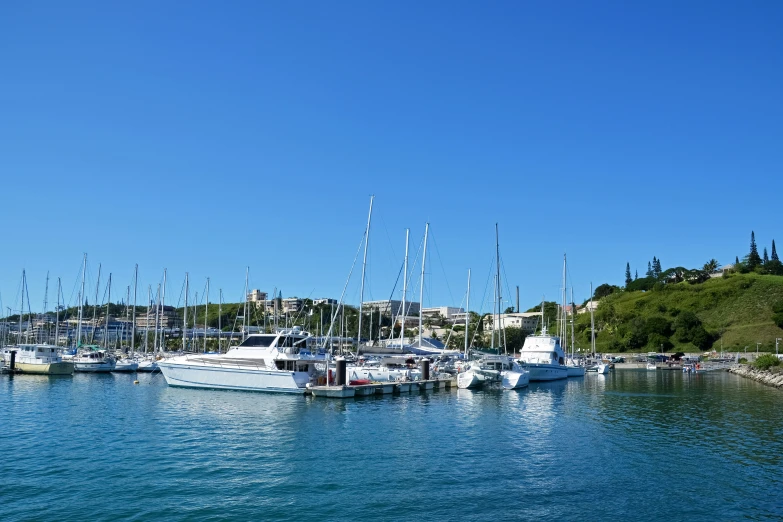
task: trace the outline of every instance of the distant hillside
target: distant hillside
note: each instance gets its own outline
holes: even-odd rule
[[[665,351],[695,352],[711,349],[720,350],[722,340],[723,349],[731,351],[756,350],[756,343],[761,342],[761,351],[775,351],[775,338],[783,338],[783,330],[775,324],[773,307],[779,312],[783,306],[783,276],[735,273],[696,284],[685,282],[674,284],[658,285],[647,291],[618,291],[602,299],[596,311],[597,350],[604,352],[658,351],[663,343]],[[577,346],[590,347],[590,314],[580,314],[577,319]]]

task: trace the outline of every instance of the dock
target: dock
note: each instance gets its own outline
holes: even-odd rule
[[[392,395],[397,395],[438,390],[450,390],[455,383],[453,379],[431,379],[427,380],[392,382],[380,382],[357,385],[346,385],[314,386],[307,389],[314,397],[337,398],[342,399],[358,397]]]

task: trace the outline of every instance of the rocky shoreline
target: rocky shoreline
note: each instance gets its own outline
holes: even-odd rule
[[[740,366],[727,370],[730,372],[744,377],[749,378],[766,385],[778,388],[783,388],[783,372],[779,371],[760,370],[756,369],[749,365],[740,365]]]

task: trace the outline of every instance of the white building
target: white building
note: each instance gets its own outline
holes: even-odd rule
[[[268,294],[257,289],[252,289],[247,295],[247,302],[252,303],[257,307],[263,306],[267,301],[267,296]]]
[[[313,300],[313,305],[317,306],[320,305],[335,305],[335,307],[338,303],[339,302],[335,299],[331,298],[320,298],[322,299],[317,299]]]
[[[524,331],[530,332],[534,332],[539,323],[541,315],[541,312],[527,312],[525,313],[512,313],[500,314],[499,319],[497,315],[490,315],[489,317],[492,328],[498,331],[501,327],[506,328],[512,327],[519,328]]]
[[[382,300],[380,301],[375,301],[363,302],[363,310],[372,310],[376,311],[380,310],[382,314],[389,314],[398,315],[402,313],[402,304],[400,300]],[[406,301],[405,306],[405,316],[418,315],[420,306],[419,302],[412,302]]]
[[[451,322],[455,320],[455,314],[463,314],[460,320],[464,323],[464,309],[460,307],[453,307],[444,306],[440,307],[422,308],[422,315],[426,317],[435,318],[440,317]]]
[[[595,311],[597,308],[600,301],[601,300],[593,300],[592,302],[588,301],[585,305],[581,307],[577,310],[577,314],[589,313],[591,311]]]

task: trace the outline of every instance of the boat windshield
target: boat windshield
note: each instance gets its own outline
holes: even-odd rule
[[[271,346],[276,338],[276,335],[251,335],[238,346],[245,347],[267,347]]]

